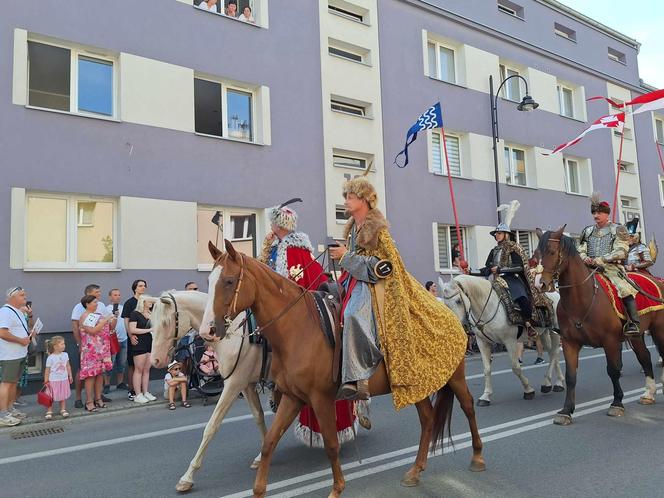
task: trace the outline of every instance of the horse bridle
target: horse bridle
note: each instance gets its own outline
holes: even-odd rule
[[[470,308],[466,308],[465,300],[461,299],[462,304],[467,321],[471,327],[477,329],[488,342],[496,343],[488,337],[484,331],[484,326],[485,326],[493,321],[497,315],[500,306],[499,302],[494,313],[488,321],[482,321],[481,319],[488,304],[491,296],[494,290],[492,285],[489,294],[482,308],[479,318],[475,319],[472,314],[472,302]],[[459,289],[459,291],[449,297],[453,297],[457,295],[462,294],[466,296],[470,303],[470,299],[467,293],[461,284],[455,281],[455,283]]]
[[[174,310],[175,322],[174,334],[171,340],[172,345],[169,351],[174,349],[177,345],[178,338],[179,334],[179,312],[177,302],[173,294],[169,292],[168,295],[173,302],[175,311]]]

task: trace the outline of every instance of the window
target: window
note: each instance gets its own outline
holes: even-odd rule
[[[366,116],[366,107],[338,100],[332,99],[331,102],[331,110],[358,116]]]
[[[576,41],[576,31],[561,24],[554,21],[554,30],[555,34],[571,41]]]
[[[518,102],[522,100],[523,95],[521,87],[522,82],[521,79],[517,77],[519,74],[518,70],[506,66],[501,64],[500,67],[501,82],[511,77],[513,77],[504,84],[502,92],[503,92],[503,98],[513,101]]]
[[[635,217],[641,217],[638,199],[633,197],[621,196],[620,198],[622,215],[623,217],[623,223],[630,221]]]
[[[334,55],[357,62],[362,62],[363,60],[362,55],[356,54],[347,50],[342,49],[331,46],[329,46],[328,51],[330,55]]]
[[[626,55],[623,53],[610,47],[608,49],[608,57],[609,59],[622,64],[626,64]]]
[[[521,6],[508,0],[498,0],[497,5],[499,11],[517,18],[524,19],[524,8]]]
[[[429,74],[430,77],[451,83],[456,83],[455,51],[436,42],[429,41],[427,46]]]
[[[351,157],[346,155],[334,154],[333,157],[333,164],[335,167],[365,170],[367,165],[367,160],[364,158]]]
[[[335,214],[336,222],[339,224],[345,224],[348,219],[350,218],[350,216],[346,211],[345,207],[342,205],[336,205],[335,208]]]
[[[246,7],[249,7],[251,10],[250,14],[251,18],[247,22],[254,24],[256,23],[253,19],[257,18],[258,13],[255,9],[255,3],[261,3],[253,0],[218,0],[210,6],[206,0],[193,0],[193,5],[198,8],[207,12],[220,15],[227,17],[238,19]],[[234,3],[236,7],[234,11],[229,10],[230,3]],[[246,21],[243,18],[238,20]]]
[[[231,240],[235,248],[242,253],[252,256],[256,256],[256,214],[250,211],[244,212],[225,208],[205,207],[199,206],[197,212],[197,259],[199,270],[211,269],[212,263],[208,249],[208,241],[214,242],[217,246],[222,243],[225,238]],[[220,213],[218,217],[219,227],[212,221],[218,211]]]
[[[453,270],[452,249],[458,244],[458,240],[455,226],[444,225],[436,223],[436,240],[435,251],[437,259],[436,262],[436,271]],[[461,227],[461,235],[464,248],[467,247],[466,240],[467,240],[465,227]]]
[[[333,0],[328,3],[328,12],[360,23],[366,23],[367,12],[366,10],[358,6],[342,0]]]
[[[26,268],[110,268],[115,267],[115,227],[116,209],[114,200],[96,199],[62,195],[38,194],[27,195],[26,224]]]
[[[664,119],[655,118],[656,139],[657,143],[662,144],[664,144]]]
[[[43,358],[44,352],[36,352],[36,353],[28,355],[26,359],[27,367],[29,375],[38,374],[42,373],[42,369],[44,362]]]
[[[664,206],[664,176],[660,175],[659,178],[660,198],[660,203],[663,208]]]
[[[253,92],[232,88],[226,84],[202,79],[195,77],[194,82],[195,110],[195,132],[203,134],[251,142],[254,138],[253,125]]]
[[[431,131],[431,140],[432,162],[430,170],[435,174],[443,175],[447,175],[447,166],[444,160],[445,156],[445,152],[442,146],[442,134],[437,131]],[[457,135],[445,134],[445,143],[447,150],[447,155],[449,162],[450,175],[458,177],[462,175],[460,151],[460,139]]]
[[[622,132],[618,129],[614,129],[613,134],[617,137],[621,137],[621,135],[623,135],[625,140],[632,140],[633,138],[632,131],[629,127],[623,126]]]
[[[578,161],[570,159],[564,159],[565,167],[566,186],[568,192],[572,193],[581,194],[580,177],[579,166]]]
[[[526,161],[526,155],[524,150],[508,146],[504,147],[505,171],[505,175],[506,183],[519,186],[527,186]]]
[[[343,58],[354,62],[358,62],[368,64],[370,63],[370,52],[368,49],[339,40],[328,38],[328,53],[331,55]]]
[[[115,113],[115,76],[114,61],[97,55],[91,56],[83,50],[76,50],[32,41],[28,41],[29,72],[28,83],[28,105],[41,108],[101,117],[113,117]]]
[[[634,163],[625,161],[621,161],[620,164],[620,168],[621,172],[629,173],[634,174],[636,173],[636,167]]]
[[[562,85],[558,85],[557,89],[560,114],[567,117],[572,118],[574,117],[574,97],[572,89]]]
[[[524,250],[530,258],[536,247],[537,237],[535,233],[523,230],[516,230],[516,241]]]

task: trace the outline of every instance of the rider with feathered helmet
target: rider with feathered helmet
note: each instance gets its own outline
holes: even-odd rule
[[[654,264],[650,250],[641,240],[641,234],[638,230],[640,219],[637,215],[634,218],[625,224],[629,234],[629,249],[626,261],[625,262],[625,266],[628,271],[641,271],[649,273],[647,269]]]

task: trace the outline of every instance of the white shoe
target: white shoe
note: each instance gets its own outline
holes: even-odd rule
[[[11,417],[16,418],[14,419],[22,420],[28,417],[29,416],[25,413],[15,409],[12,409],[9,413]]]
[[[21,422],[21,420],[15,418],[8,414],[0,418],[0,426],[5,426],[9,427],[19,425]]]
[[[142,394],[149,400],[147,401],[153,402],[151,401],[156,401],[157,398],[149,392],[146,392]]]
[[[141,404],[145,404],[149,402],[149,399],[142,393],[138,393],[134,398],[134,402],[137,403]]]

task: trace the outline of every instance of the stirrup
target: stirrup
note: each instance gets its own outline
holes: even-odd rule
[[[623,326],[623,334],[627,337],[640,337],[642,334],[640,330],[639,325],[629,319]]]

